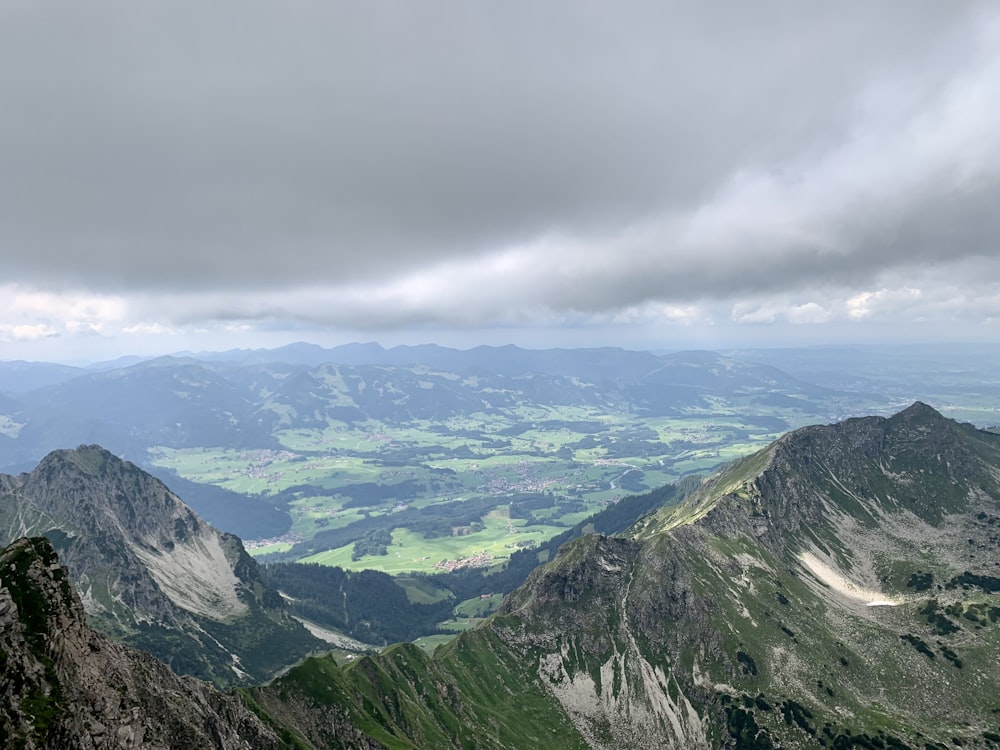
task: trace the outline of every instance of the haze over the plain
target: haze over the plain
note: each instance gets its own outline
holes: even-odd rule
[[[1000,9],[994,3],[913,1],[840,4],[784,2],[346,2],[234,3],[0,0],[0,339],[3,358],[87,358],[121,353],[269,345],[305,338],[327,344],[363,338],[395,343],[670,346],[963,337],[996,341],[1000,322]]]

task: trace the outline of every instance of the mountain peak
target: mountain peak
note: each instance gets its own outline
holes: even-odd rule
[[[264,679],[318,643],[283,611],[279,596],[264,586],[257,567],[236,537],[213,529],[157,478],[95,444],[49,453],[32,472],[16,478],[0,476],[0,484],[11,488],[0,507],[0,544],[22,536],[48,536],[71,575],[93,625],[148,648],[168,662],[174,661],[221,683],[238,679]],[[287,643],[252,662],[242,630],[287,636]],[[202,640],[204,627],[213,628],[213,639],[204,660],[191,660],[186,651]],[[163,628],[176,630],[165,638],[158,634]]]
[[[932,420],[949,421],[942,414],[930,406],[923,402],[918,400],[905,409],[897,413],[894,418],[901,421],[926,420]]]
[[[893,416],[852,418],[835,424],[803,427],[787,434],[768,447],[712,477],[685,504],[664,509],[639,531],[644,537],[706,519],[708,524],[734,532],[745,527],[777,551],[792,545],[809,546],[818,534],[838,540],[845,525],[875,531],[888,525],[926,524],[927,531],[949,527],[954,516],[983,511],[983,493],[1000,494],[1000,483],[990,462],[1000,465],[1000,437],[951,420],[919,400]]]
[[[77,600],[73,596],[64,569],[60,566],[56,552],[49,540],[43,537],[23,537],[14,541],[5,549],[0,550],[0,567],[4,572],[1,585],[7,588],[14,598],[14,603],[31,598],[33,589],[45,589],[48,593],[45,597],[49,604],[80,608]],[[18,613],[22,619],[36,618],[41,614],[30,607]]]
[[[65,449],[53,451],[45,456],[39,464],[39,468],[49,469],[60,466],[71,466],[91,476],[99,476],[109,461],[122,461],[120,459],[99,445],[81,445],[74,449]]]

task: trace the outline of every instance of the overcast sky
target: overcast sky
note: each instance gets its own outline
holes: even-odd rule
[[[609,345],[658,349],[844,341],[1000,339],[1000,4],[936,0],[837,3],[771,2],[403,1],[0,0],[0,358],[81,360],[122,354],[277,345],[288,341],[548,345]]]

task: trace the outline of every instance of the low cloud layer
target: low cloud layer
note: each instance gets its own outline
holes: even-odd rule
[[[1000,14],[991,3],[894,2],[843,7],[790,3],[458,3],[251,2],[231,7],[180,2],[0,2],[0,250],[7,303],[0,317],[0,339],[163,334],[181,328],[271,325],[276,321],[346,330],[655,324],[686,326],[961,321],[990,326],[997,317],[1000,211]]]

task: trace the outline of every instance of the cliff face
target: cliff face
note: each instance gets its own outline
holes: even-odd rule
[[[47,539],[22,537],[0,553],[0,685],[5,686],[0,699],[0,745],[11,748],[64,748],[68,750],[98,748],[211,748],[276,750],[285,746],[237,697],[219,694],[201,681],[179,677],[146,653],[117,644],[87,627],[82,605]]]
[[[319,645],[302,627],[284,613],[279,595],[264,586],[257,567],[237,538],[210,527],[157,479],[96,446],[50,453],[33,472],[16,477],[0,476],[0,542],[7,543],[21,536],[44,535],[52,541],[68,570],[93,625],[114,637],[149,650],[178,671],[209,679],[221,685],[262,680]]]

